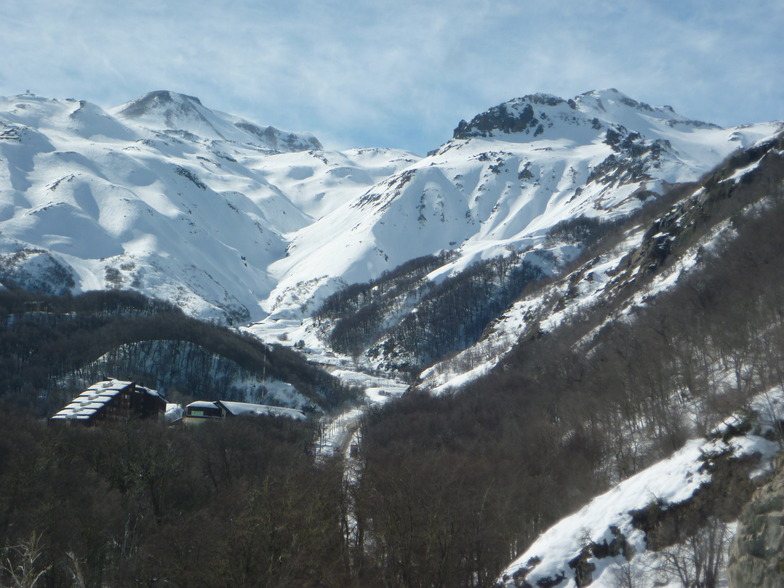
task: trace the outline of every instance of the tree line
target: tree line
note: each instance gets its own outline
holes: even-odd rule
[[[345,516],[342,470],[330,461],[315,467],[310,451],[313,437],[312,424],[268,417],[234,419],[193,428],[170,428],[154,423],[139,422],[96,428],[51,426],[19,415],[0,429],[0,584],[43,587],[100,586],[343,586],[350,580],[344,536]]]
[[[490,322],[520,296],[525,286],[545,275],[538,266],[522,259],[522,254],[511,254],[477,262],[461,272],[437,282],[427,280],[427,274],[448,262],[449,254],[419,258],[372,282],[349,286],[327,299],[315,316],[319,319],[332,321],[328,337],[330,346],[341,353],[380,361],[381,368],[410,378],[435,362],[476,342]]]
[[[330,410],[355,399],[357,391],[303,360],[296,352],[278,345],[265,345],[252,336],[188,317],[171,304],[150,299],[138,293],[121,291],[90,292],[77,296],[55,297],[20,291],[0,291],[0,395],[34,411],[40,416],[50,415],[85,385],[93,382],[74,380],[74,375],[83,374],[84,379],[96,377],[94,362],[106,354],[123,346],[126,353],[123,362],[100,367],[120,367],[124,372],[105,375],[146,382],[168,382],[171,366],[147,362],[143,346],[133,345],[141,342],[168,341],[170,345],[201,350],[194,357],[218,357],[238,371],[289,382],[312,401],[314,407]],[[209,361],[194,362],[186,383],[176,382],[185,396],[214,397],[221,384],[211,372]],[[63,385],[69,381],[74,382],[72,390]]]

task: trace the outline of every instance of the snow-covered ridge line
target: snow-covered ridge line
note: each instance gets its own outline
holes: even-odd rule
[[[241,118],[204,107],[198,98],[163,90],[152,92],[113,109],[112,113],[119,119],[133,124],[160,131],[188,132],[203,138],[245,143],[280,152],[290,151],[321,150],[323,145],[312,135],[279,130],[271,126],[263,127]]]
[[[695,181],[733,151],[753,144],[780,128],[774,123],[725,130],[712,125],[691,123],[666,108],[650,110],[615,90],[594,92],[580,98],[577,109],[560,100],[523,100],[543,129],[538,135],[531,127],[456,137],[427,157],[370,188],[362,197],[335,210],[294,235],[288,257],[272,266],[280,280],[266,307],[274,319],[294,318],[293,308],[309,300],[308,310],[345,284],[368,281],[412,258],[451,250],[458,258],[450,263],[449,272],[460,272],[476,260],[517,252],[541,250],[547,231],[564,220],[582,216],[609,220],[629,213],[673,184]],[[568,256],[569,248],[551,251],[557,257]]]
[[[717,125],[691,120],[677,114],[670,106],[654,107],[626,96],[614,88],[587,92],[568,100],[549,94],[532,94],[505,102],[473,118],[470,122],[462,121],[454,131],[454,138],[462,139],[520,133],[538,138],[554,127],[553,118],[575,126],[589,126],[597,130],[608,124],[618,130],[624,127],[637,128],[644,119],[650,126],[663,124],[671,127],[713,129],[720,129]]]

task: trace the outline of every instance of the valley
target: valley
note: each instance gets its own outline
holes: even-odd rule
[[[566,99],[539,93],[507,101],[456,125],[453,137],[423,157],[391,148],[327,151],[314,136],[261,125],[207,107],[192,96],[157,90],[107,112],[84,101],[48,99],[28,94],[0,99],[0,398],[20,419],[0,441],[0,458],[12,473],[0,483],[5,545],[49,546],[47,577],[57,587],[82,565],[96,586],[131,576],[144,585],[163,579],[184,585],[211,585],[230,577],[233,585],[266,585],[583,587],[718,586],[731,574],[728,547],[745,503],[775,475],[781,446],[784,310],[781,221],[784,216],[784,124],[778,121],[722,129],[607,88]],[[309,416],[302,424],[259,416],[232,427],[205,426],[201,432],[137,428],[54,432],[50,442],[38,422],[105,373],[150,385],[177,403],[222,399],[293,407]],[[112,500],[98,513],[92,494],[51,452],[58,446]],[[46,507],[56,496],[92,525],[70,544],[66,524]],[[20,495],[26,460],[38,466],[30,475],[41,489],[41,503],[28,511]],[[683,564],[697,546],[715,550],[710,565]],[[215,569],[204,581],[192,574],[193,558]],[[204,526],[196,556],[185,540]],[[11,458],[19,439],[27,440],[26,458]]]

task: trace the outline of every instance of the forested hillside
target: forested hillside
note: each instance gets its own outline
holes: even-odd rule
[[[635,275],[610,297],[553,330],[521,341],[515,351],[490,375],[443,399],[417,393],[368,416],[364,430],[365,471],[360,484],[359,496],[369,496],[365,518],[390,585],[449,586],[487,585],[500,562],[519,551],[557,520],[601,491],[675,451],[690,437],[704,435],[754,395],[784,384],[784,238],[780,229],[784,220],[784,159],[773,143],[760,152],[738,156],[706,179],[695,197],[678,203],[650,224],[642,247],[628,256],[624,267]],[[699,250],[697,265],[668,289],[629,306],[636,294],[704,237],[714,235],[717,227],[725,227],[720,236]]]
[[[22,291],[2,290],[0,296],[0,395],[6,400],[26,407],[39,416],[48,416],[68,401],[77,392],[108,375],[121,373],[122,377],[159,387],[163,394],[175,394],[180,400],[232,398],[242,400],[244,394],[265,394],[261,388],[279,389],[284,382],[297,391],[294,402],[300,399],[309,410],[331,410],[355,398],[357,392],[304,361],[294,352],[284,347],[265,345],[252,337],[188,317],[170,303],[154,300],[133,292],[114,291],[94,292],[72,297],[45,296]],[[240,386],[241,381],[251,382],[251,386]]]
[[[310,423],[267,417],[240,419],[230,427],[209,423],[199,428],[183,430],[147,423],[105,428],[55,427],[19,415],[5,423],[0,432],[0,540],[3,546],[0,564],[0,582],[3,586],[48,587],[97,586],[219,586],[350,585],[343,534],[345,505],[340,464],[324,463],[315,468],[309,455],[314,432]]]
[[[415,259],[369,283],[355,284],[329,297],[315,314],[317,320],[332,320],[328,336],[330,346],[340,352],[365,359],[383,370],[410,378],[447,355],[469,347],[479,339],[485,327],[517,298],[527,284],[543,277],[544,273],[540,267],[513,254],[475,263],[466,270],[438,281],[429,280],[427,274],[440,267],[451,255],[445,254]]]

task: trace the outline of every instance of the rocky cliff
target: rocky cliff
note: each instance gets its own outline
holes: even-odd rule
[[[776,473],[768,483],[758,489],[751,500],[744,508],[739,520],[737,533],[730,550],[728,572],[731,587],[738,588],[756,587],[761,588],[776,588],[784,585],[784,463],[779,455]]]

